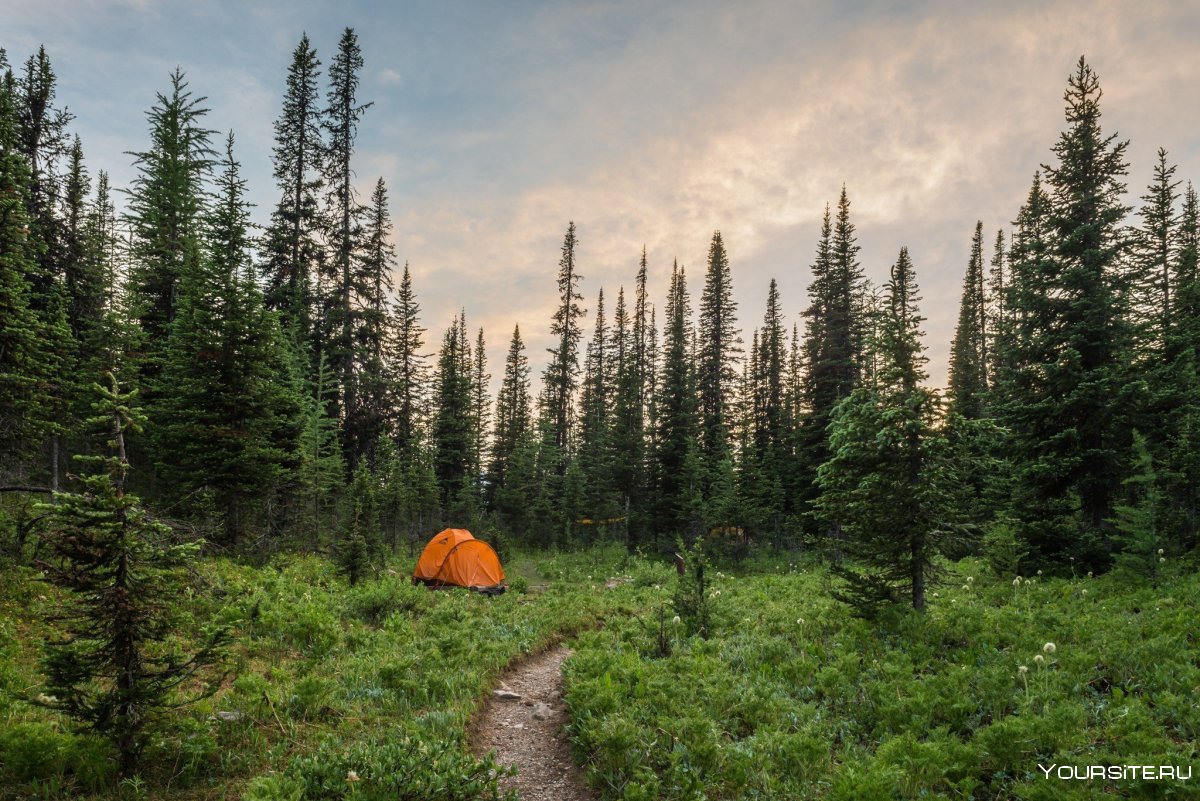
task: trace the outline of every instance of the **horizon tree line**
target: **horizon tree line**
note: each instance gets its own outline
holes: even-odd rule
[[[1149,518],[1172,550],[1194,547],[1200,467],[1198,399],[1200,324],[1196,197],[1161,148],[1138,213],[1124,203],[1127,143],[1100,129],[1099,80],[1082,57],[1068,81],[1066,126],[1008,231],[997,231],[989,250],[982,222],[973,226],[945,394],[926,387],[917,270],[903,246],[882,288],[866,279],[846,187],[822,216],[801,325],[789,325],[776,280],[770,280],[765,307],[747,332],[734,299],[732,261],[720,231],[714,231],[695,302],[685,266],[675,263],[662,305],[649,298],[644,248],[630,287],[598,288],[588,309],[575,222],[568,222],[559,256],[549,358],[535,388],[522,330],[514,325],[494,400],[483,332],[460,309],[431,353],[412,276],[392,245],[388,186],[380,177],[365,200],[354,189],[354,143],[373,103],[358,97],[363,58],[353,29],[346,28],[326,73],[307,34],[298,43],[286,76],[272,155],[278,200],[260,236],[251,223],[234,137],[206,129],[207,108],[178,69],[147,114],[149,144],[130,154],[138,171],[119,214],[105,174],[92,181],[44,48],[15,70],[0,50],[0,437],[6,486],[77,489],[69,457],[104,450],[86,434],[92,385],[108,372],[134,388],[147,432],[128,438],[129,484],[177,524],[221,549],[315,548],[337,554],[355,579],[377,567],[387,550],[418,543],[438,526],[456,524],[533,546],[577,547],[610,538],[652,551],[698,540],[737,556],[756,546],[818,548],[838,565],[847,598],[866,611],[902,599],[921,609],[939,557],[995,548],[990,531],[1015,530],[1022,569],[1108,568],[1132,542],[1119,510],[1157,501]],[[22,493],[4,493],[18,555],[33,514]]]

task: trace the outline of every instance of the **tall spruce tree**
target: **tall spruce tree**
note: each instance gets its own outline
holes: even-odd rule
[[[949,392],[953,410],[967,419],[977,419],[983,416],[988,384],[989,367],[987,357],[988,332],[986,328],[986,289],[983,266],[983,226],[980,220],[975,227],[968,266],[964,279],[958,321],[951,347],[949,371]]]
[[[510,463],[514,457],[514,453],[529,433],[531,425],[530,370],[519,326],[515,326],[507,353],[501,386],[495,403],[495,421],[491,446],[487,485],[491,502],[504,519],[506,510],[499,509],[498,494],[506,484]]]
[[[65,190],[63,178],[59,173],[59,161],[70,154],[71,140],[65,129],[74,116],[66,110],[56,106],[58,82],[44,46],[40,46],[37,52],[29,57],[14,86],[17,145],[25,158],[28,169],[27,207],[33,235],[41,244],[37,267],[30,275],[34,308],[41,316],[52,310],[57,283],[62,275],[66,258],[63,225],[58,206]]]
[[[915,274],[906,248],[901,249],[887,286],[888,302],[881,323],[882,372],[876,386],[858,388],[837,406],[830,427],[831,457],[817,472],[822,491],[817,508],[841,521],[845,536],[836,545],[850,559],[833,567],[843,583],[835,595],[869,617],[885,606],[907,600],[915,610],[924,609],[941,542],[953,528],[956,504],[953,491],[959,481],[954,469],[960,457],[939,425],[940,401],[936,392],[920,385],[926,379]]]
[[[992,394],[992,409],[1008,433],[1008,446],[1001,456],[1006,468],[995,472],[992,484],[998,500],[1008,498],[999,508],[1023,515],[1023,537],[1030,539],[1030,528],[1042,520],[1047,534],[1069,526],[1070,498],[1064,484],[1061,490],[1024,479],[1024,472],[1044,458],[1051,431],[1047,406],[1055,402],[1042,388],[1042,367],[1056,359],[1048,323],[1057,313],[1057,301],[1050,289],[1056,269],[1052,256],[1053,242],[1048,220],[1050,200],[1042,186],[1040,172],[1035,174],[1027,197],[1013,224],[1015,228],[1009,253],[1009,271],[1002,301],[1007,312],[1006,337],[995,342],[996,379]],[[1044,482],[1052,473],[1048,468],[1041,473]]]
[[[1049,557],[1068,549],[1083,553],[1094,564],[1105,560],[1108,523],[1131,447],[1131,418],[1135,404],[1121,366],[1130,346],[1131,331],[1123,305],[1128,279],[1122,261],[1129,244],[1122,224],[1129,210],[1122,202],[1126,142],[1101,134],[1099,101],[1102,94],[1097,76],[1081,56],[1065,94],[1068,127],[1053,149],[1058,163],[1045,168],[1051,196],[1048,223],[1054,237],[1053,260],[1057,267],[1054,289],[1062,293],[1057,318],[1049,321],[1049,336],[1058,337],[1057,358],[1046,369],[1043,384],[1049,397],[1050,457],[1054,462],[1052,485],[1064,481],[1078,497],[1081,529],[1074,541],[1041,539],[1036,544],[1040,556]],[[1029,478],[1041,481],[1036,472]]]
[[[656,435],[654,459],[658,472],[656,527],[674,537],[684,536],[691,543],[699,533],[702,520],[695,516],[695,503],[701,492],[699,484],[695,379],[691,355],[694,335],[690,322],[691,312],[685,270],[676,263],[674,267],[666,307],[661,372],[656,405]]]
[[[1143,223],[1134,233],[1129,315],[1134,329],[1135,343],[1131,366],[1136,378],[1143,379],[1148,389],[1137,426],[1146,433],[1144,445],[1156,466],[1165,458],[1164,447],[1175,437],[1173,413],[1193,387],[1187,374],[1194,371],[1187,356],[1179,351],[1177,338],[1173,336],[1173,314],[1176,303],[1175,269],[1179,218],[1176,210],[1179,181],[1174,180],[1175,167],[1167,162],[1166,150],[1159,148],[1151,182],[1138,213]]]
[[[559,472],[565,472],[566,466],[565,458],[570,451],[574,426],[573,401],[579,372],[578,355],[579,343],[582,335],[580,320],[587,311],[578,303],[583,299],[578,287],[583,278],[577,269],[575,251],[577,244],[575,223],[571,221],[568,226],[562,247],[557,280],[559,304],[553,317],[551,332],[557,342],[556,347],[548,349],[551,360],[544,373],[542,398],[539,403],[541,417],[547,424],[544,428],[562,459]]]
[[[844,396],[857,384],[861,370],[860,364],[864,341],[864,329],[857,313],[861,307],[858,303],[865,278],[858,256],[861,247],[857,244],[856,229],[850,217],[850,202],[847,191],[843,184],[839,198],[830,247],[831,271],[830,299],[826,334],[828,338],[826,361],[833,376],[833,383],[838,397]]]
[[[788,509],[788,502],[784,490],[788,469],[789,427],[786,411],[785,385],[787,357],[787,338],[777,281],[772,279],[769,286],[762,328],[757,331],[757,344],[751,380],[750,425],[749,451],[743,458],[753,460],[757,479],[757,497],[755,501],[768,533],[777,544],[783,533],[784,516]]]
[[[1183,205],[1179,220],[1176,255],[1173,267],[1174,307],[1167,349],[1172,361],[1176,403],[1170,413],[1170,426],[1173,436],[1164,459],[1166,492],[1174,519],[1168,519],[1164,524],[1180,534],[1181,548],[1195,546],[1200,525],[1197,514],[1200,509],[1200,203],[1190,182],[1184,193]]]
[[[614,332],[613,370],[614,374],[612,424],[610,439],[613,489],[620,508],[620,514],[625,518],[626,544],[631,551],[637,547],[639,529],[635,506],[640,513],[640,502],[643,495],[644,414],[641,399],[643,380],[639,370],[637,348],[640,331],[636,317],[630,318],[623,287],[619,290],[614,319]]]
[[[1003,303],[1008,312],[1008,337],[997,342],[997,392],[1012,408],[1006,408],[1006,416],[1022,411],[1014,396],[1029,389],[1031,365],[1049,357],[1040,337],[1048,317],[1049,283],[1054,271],[1051,255],[1052,242],[1048,222],[1049,197],[1042,186],[1041,175],[1039,171],[1034,177],[1029,193],[1014,222],[1015,230],[1009,253],[1009,277],[1003,293]]]
[[[1133,316],[1140,330],[1141,351],[1153,354],[1156,361],[1168,361],[1167,343],[1172,326],[1172,315],[1175,298],[1172,270],[1176,259],[1178,218],[1177,209],[1179,181],[1174,179],[1176,166],[1168,163],[1166,149],[1158,148],[1152,181],[1142,197],[1143,205],[1138,211],[1143,223],[1136,236],[1135,271],[1135,286],[1131,287],[1133,298]]]
[[[22,194],[35,255],[25,276],[29,287],[28,306],[35,315],[44,366],[42,403],[34,408],[39,419],[35,427],[48,436],[44,450],[48,453],[51,488],[59,487],[63,435],[70,432],[70,403],[79,393],[75,363],[79,356],[69,323],[71,299],[64,281],[69,257],[62,206],[68,177],[61,174],[60,161],[70,153],[70,139],[65,130],[73,115],[56,106],[57,80],[44,47],[28,58],[20,75],[7,80],[15,118],[15,147],[25,157],[27,186]]]
[[[344,422],[344,434],[351,452],[374,468],[376,463],[375,452],[381,438],[385,436],[390,414],[385,359],[387,347],[388,295],[392,288],[391,273],[395,260],[394,248],[390,240],[392,226],[388,209],[388,198],[385,182],[380,178],[376,183],[366,213],[360,251],[356,254],[354,283],[356,288],[354,339],[354,395],[357,399],[353,417],[348,412]]]
[[[391,389],[394,437],[399,458],[412,460],[420,446],[422,426],[422,412],[427,394],[427,367],[423,353],[425,329],[420,325],[420,308],[413,288],[409,265],[405,263],[397,296],[392,308],[388,347],[388,359],[392,385]]]
[[[613,467],[611,444],[613,401],[613,342],[606,316],[603,287],[598,296],[593,336],[586,349],[585,363],[580,402],[580,421],[578,458],[583,475],[586,512],[592,519],[609,519],[617,514],[617,503],[613,482]]]
[[[106,288],[106,278],[100,262],[88,258],[87,199],[90,189],[90,179],[84,164],[82,144],[77,135],[71,147],[62,203],[63,241],[63,278],[69,303],[68,316],[73,336],[78,343],[88,339],[91,329],[100,322]]]
[[[359,122],[371,103],[359,103],[358,92],[363,59],[354,30],[346,27],[339,41],[338,50],[328,70],[327,106],[322,116],[326,147],[323,162],[325,184],[328,190],[326,215],[328,254],[322,283],[320,346],[329,356],[328,362],[337,380],[338,417],[344,421],[357,420],[359,401],[356,391],[355,333],[359,319],[356,297],[362,292],[355,256],[361,234],[361,208],[353,184],[352,158]],[[361,444],[354,436],[345,436],[343,446],[348,468],[353,471],[362,455]]]
[[[1005,293],[1012,333],[1002,355],[1003,370],[998,376],[999,417],[1011,434],[1012,511],[1030,548],[1029,565],[1062,566],[1071,555],[1079,566],[1103,567],[1108,561],[1112,510],[1132,448],[1132,426],[1141,401],[1140,383],[1126,368],[1134,342],[1129,303],[1133,277],[1124,261],[1130,244],[1123,225],[1128,209],[1121,204],[1126,144],[1101,133],[1098,78],[1081,57],[1065,92],[1067,128],[1054,148],[1058,164],[1045,168],[1047,192],[1036,175],[1028,200],[1018,216],[1010,256],[1010,281]]]
[[[318,84],[321,62],[305,33],[294,51],[288,71],[282,109],[274,125],[275,145],[273,151],[274,176],[280,197],[265,236],[265,261],[261,269],[266,282],[265,297],[267,308],[279,313],[282,327],[304,348],[311,346],[313,276],[320,261],[322,220],[319,197],[323,184],[323,168],[326,152],[321,128],[322,110],[319,105]]]
[[[0,206],[0,451],[5,472],[18,469],[19,457],[30,455],[44,429],[41,409],[46,398],[46,380],[54,369],[45,354],[37,315],[30,306],[32,290],[29,278],[36,268],[39,247],[32,236],[27,203],[28,167],[18,145],[15,81],[5,59],[4,51],[0,50]]]
[[[718,230],[713,236],[709,250],[705,283],[700,302],[697,371],[697,386],[700,422],[700,447],[706,491],[709,483],[716,479],[721,464],[732,457],[731,408],[737,387],[740,338],[736,323],[736,304],[733,299],[730,266],[721,234]]]
[[[630,323],[628,364],[618,394],[618,431],[614,433],[614,442],[624,456],[621,473],[616,480],[624,496],[627,549],[632,553],[644,538],[650,522],[653,481],[647,464],[652,428],[648,423],[655,379],[654,354],[656,350],[653,319],[654,309],[649,300],[647,286],[648,274],[647,253],[644,245],[635,279],[634,306]]]
[[[659,387],[661,383],[659,372],[660,355],[658,341],[657,311],[655,306],[650,304],[648,326],[645,330],[646,400],[644,423],[645,436],[644,481],[645,494],[639,516],[640,539],[644,542],[644,534],[653,533],[653,544],[657,547],[660,530],[655,516],[659,507],[659,477],[662,471],[658,458],[659,432]]]
[[[1179,181],[1173,180],[1176,168],[1167,162],[1165,149],[1159,149],[1152,180],[1139,211],[1143,221],[1139,231],[1136,257],[1135,320],[1139,334],[1139,353],[1132,370],[1148,385],[1147,402],[1138,425],[1146,434],[1135,443],[1134,459],[1149,462],[1145,467],[1156,486],[1147,488],[1126,478],[1126,486],[1161,500],[1141,510],[1154,516],[1148,525],[1170,537],[1172,546],[1189,543],[1194,540],[1197,479],[1197,460],[1193,453],[1200,440],[1200,375],[1197,371],[1196,322],[1191,315],[1197,312],[1195,266],[1196,211],[1194,194],[1189,187],[1181,212],[1176,211]]]
[[[84,211],[81,263],[77,270],[78,291],[75,306],[79,329],[77,341],[81,358],[78,369],[83,376],[93,376],[116,369],[120,360],[127,351],[128,331],[131,326],[119,303],[117,266],[119,249],[115,210],[107,172],[99,171],[94,196]],[[82,404],[82,393],[78,400]]]
[[[988,384],[991,391],[996,389],[997,377],[1001,369],[999,362],[1005,344],[1012,335],[1011,316],[1008,301],[1007,291],[1009,279],[1008,252],[1004,230],[998,230],[994,241],[992,257],[989,266],[986,311],[986,327],[989,346],[989,365]]]
[[[812,271],[813,279],[809,287],[810,305],[805,311],[805,338],[803,349],[807,369],[805,381],[806,415],[801,422],[797,440],[798,466],[806,475],[799,483],[801,501],[811,503],[818,492],[815,470],[830,456],[827,429],[834,407],[858,385],[861,377],[861,363],[865,340],[864,321],[860,319],[861,297],[865,279],[857,257],[859,251],[847,191],[843,185],[834,219],[826,207]],[[837,529],[836,519],[816,521],[828,532]]]
[[[299,383],[290,370],[295,364],[274,313],[265,310],[248,250],[249,209],[230,133],[212,207],[205,221],[205,256],[184,273],[163,369],[150,405],[161,472],[181,504],[209,495],[222,525],[222,545],[237,546],[253,521],[256,503],[268,498],[290,478],[301,428]]]
[[[213,132],[201,126],[208,109],[202,106],[207,97],[193,97],[182,72],[178,69],[170,76],[171,88],[168,95],[158,94],[156,103],[147,114],[150,127],[150,148],[133,154],[138,172],[130,187],[126,215],[132,237],[130,280],[135,315],[143,335],[143,373],[151,378],[158,374],[165,344],[177,310],[180,282],[185,273],[199,261],[202,222],[206,205],[205,182],[211,172],[216,152],[209,146]]]
[[[471,478],[477,484],[476,491],[482,500],[485,475],[489,425],[491,421],[491,401],[489,391],[489,386],[492,376],[487,371],[487,361],[484,331],[481,326],[478,330],[471,360],[471,413],[472,425]]]
[[[432,434],[434,453],[433,467],[438,482],[443,510],[460,521],[465,510],[463,492],[470,482],[469,473],[473,446],[471,396],[471,362],[468,343],[465,334],[465,314],[456,317],[444,335],[439,355],[435,391],[435,412]]]
[[[738,498],[737,523],[745,532],[752,534],[766,530],[770,515],[766,505],[770,500],[762,482],[761,461],[755,438],[758,424],[761,395],[759,388],[760,367],[759,332],[756,327],[751,334],[748,356],[744,362],[740,384],[738,425],[737,429],[738,445],[738,458],[736,476],[736,493]]]
[[[82,143],[76,135],[70,151],[61,209],[62,225],[63,284],[68,303],[67,315],[72,337],[71,373],[66,390],[70,395],[72,428],[87,418],[86,407],[93,379],[114,366],[106,357],[114,338],[106,317],[114,279],[112,272],[112,213],[107,178],[102,172],[97,189],[96,207],[89,206],[90,177],[84,164]]]
[[[815,410],[829,407],[831,376],[826,363],[829,317],[832,274],[832,219],[828,203],[824,211],[815,259],[811,267],[812,280],[808,288],[809,305],[802,314],[805,321],[805,335],[803,350],[806,367],[806,404],[815,411],[807,424],[813,428],[819,428]],[[819,441],[818,430],[812,438],[814,442]]]

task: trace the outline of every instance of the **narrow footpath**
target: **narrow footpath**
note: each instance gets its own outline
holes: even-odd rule
[[[567,720],[563,698],[562,664],[571,652],[563,645],[520,662],[506,672],[474,722],[471,741],[474,752],[481,756],[493,750],[499,764],[517,766],[518,775],[501,780],[501,788],[517,790],[520,801],[593,801],[596,796],[586,789],[580,770],[574,763],[565,731]]]

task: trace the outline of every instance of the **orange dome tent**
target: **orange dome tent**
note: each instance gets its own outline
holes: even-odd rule
[[[413,572],[413,583],[426,583],[429,587],[460,586],[491,594],[503,593],[505,573],[495,552],[486,542],[475,539],[471,533],[464,529],[446,529],[434,536],[424,549]]]

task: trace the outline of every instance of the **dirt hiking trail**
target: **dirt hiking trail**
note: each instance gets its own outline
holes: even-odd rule
[[[567,720],[563,698],[562,664],[572,651],[564,646],[558,646],[516,664],[506,672],[473,723],[471,741],[474,752],[481,756],[494,750],[497,763],[518,767],[518,776],[504,778],[499,785],[504,789],[516,789],[521,801],[592,801],[597,797],[586,789],[579,769],[574,763],[564,728]]]

